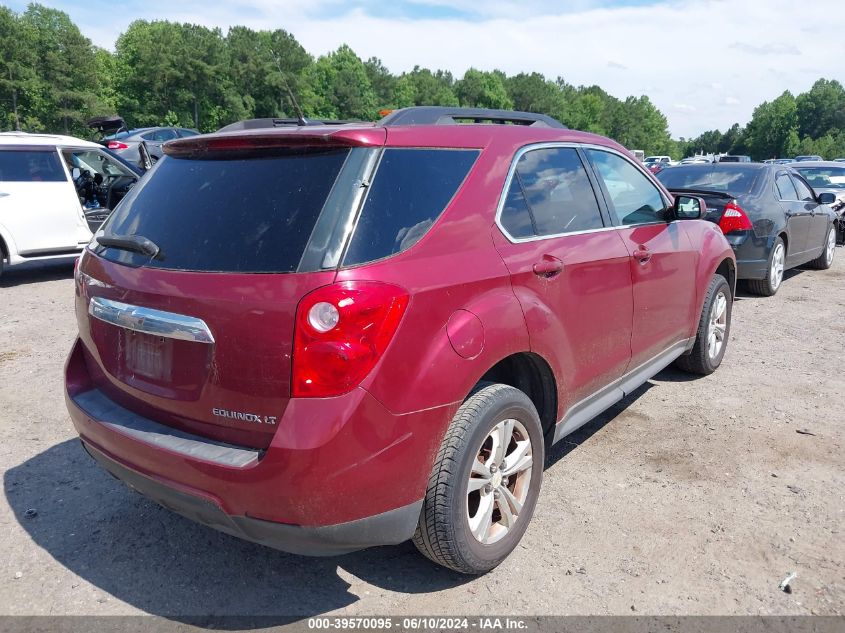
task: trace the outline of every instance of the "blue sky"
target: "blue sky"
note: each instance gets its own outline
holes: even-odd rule
[[[315,57],[347,43],[364,59],[377,55],[394,74],[409,70],[415,65],[447,69],[459,77],[470,67],[512,73],[538,71],[553,79],[558,76],[575,85],[598,84],[619,98],[646,93],[667,116],[673,136],[694,136],[707,129],[726,128],[735,122],[745,124],[760,101],[772,99],[787,89],[795,93],[807,90],[818,77],[845,81],[845,44],[841,0],[642,0],[486,0],[358,0],[240,0],[219,5],[200,0],[130,0],[118,3],[101,0],[43,0],[43,4],[66,11],[95,44],[111,49],[117,37],[135,19],[167,19],[223,28],[239,24],[258,29],[282,28],[292,33]],[[15,0],[5,3],[17,12],[25,9],[26,2]]]

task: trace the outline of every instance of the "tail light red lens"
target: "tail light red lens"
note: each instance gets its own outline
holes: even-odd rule
[[[378,282],[352,281],[334,284],[316,289],[304,297],[297,308],[291,392],[293,397],[325,397],[341,395],[358,385],[371,371],[394,336],[408,303],[408,293],[397,286]]]
[[[128,145],[124,143],[117,141],[109,141],[108,146],[107,144],[108,149],[113,150],[118,150],[127,149]]]
[[[753,225],[743,209],[734,200],[726,205],[724,212],[719,222],[719,226],[725,236],[734,231],[747,230],[752,229]]]

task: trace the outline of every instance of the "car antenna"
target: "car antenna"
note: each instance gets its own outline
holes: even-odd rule
[[[297,123],[301,126],[306,126],[309,124],[304,115],[288,83],[277,56],[274,51],[270,50],[271,54],[280,74],[282,80],[287,91],[292,104],[297,114]]]

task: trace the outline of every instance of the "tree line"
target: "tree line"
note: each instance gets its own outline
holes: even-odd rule
[[[757,158],[807,151],[831,155],[845,142],[842,85],[822,80],[808,93],[795,99],[788,93],[757,108],[751,122],[743,129],[737,124],[724,133],[712,131],[690,140],[670,138],[667,119],[646,96],[630,96],[622,101],[597,86],[571,86],[561,77],[551,80],[536,72],[509,76],[500,71],[467,70],[459,79],[447,71],[417,67],[396,76],[377,58],[362,60],[348,45],[315,59],[286,30],[255,30],[236,25],[225,33],[220,29],[166,21],[134,21],[116,41],[114,53],[94,46],[64,12],[32,3],[22,14],[0,6],[0,128],[92,136],[84,121],[94,116],[120,114],[131,127],[166,125],[192,127],[208,133],[236,120],[266,117],[295,117],[300,110],[310,118],[376,120],[381,110],[420,105],[437,105],[516,109],[550,114],[570,127],[609,136],[629,148],[678,157],[698,151],[724,151],[750,153]],[[826,101],[833,97],[841,99],[834,106]]]

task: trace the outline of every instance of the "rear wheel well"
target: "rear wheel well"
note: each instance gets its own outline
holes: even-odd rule
[[[779,237],[783,240],[785,249],[785,252],[788,253],[789,251],[789,243],[787,234],[784,232],[780,232],[777,237]]]
[[[4,239],[0,235],[0,259],[5,259],[9,258],[9,251]]]
[[[716,270],[716,274],[722,275],[728,282],[731,289],[731,293],[735,296],[736,288],[736,272],[734,264],[731,260],[726,258],[719,265]]]
[[[479,382],[490,382],[506,384],[523,391],[531,400],[539,414],[544,434],[548,441],[552,436],[557,422],[557,387],[553,371],[547,362],[539,355],[529,352],[522,352],[507,357],[501,360],[488,370],[482,377]]]

